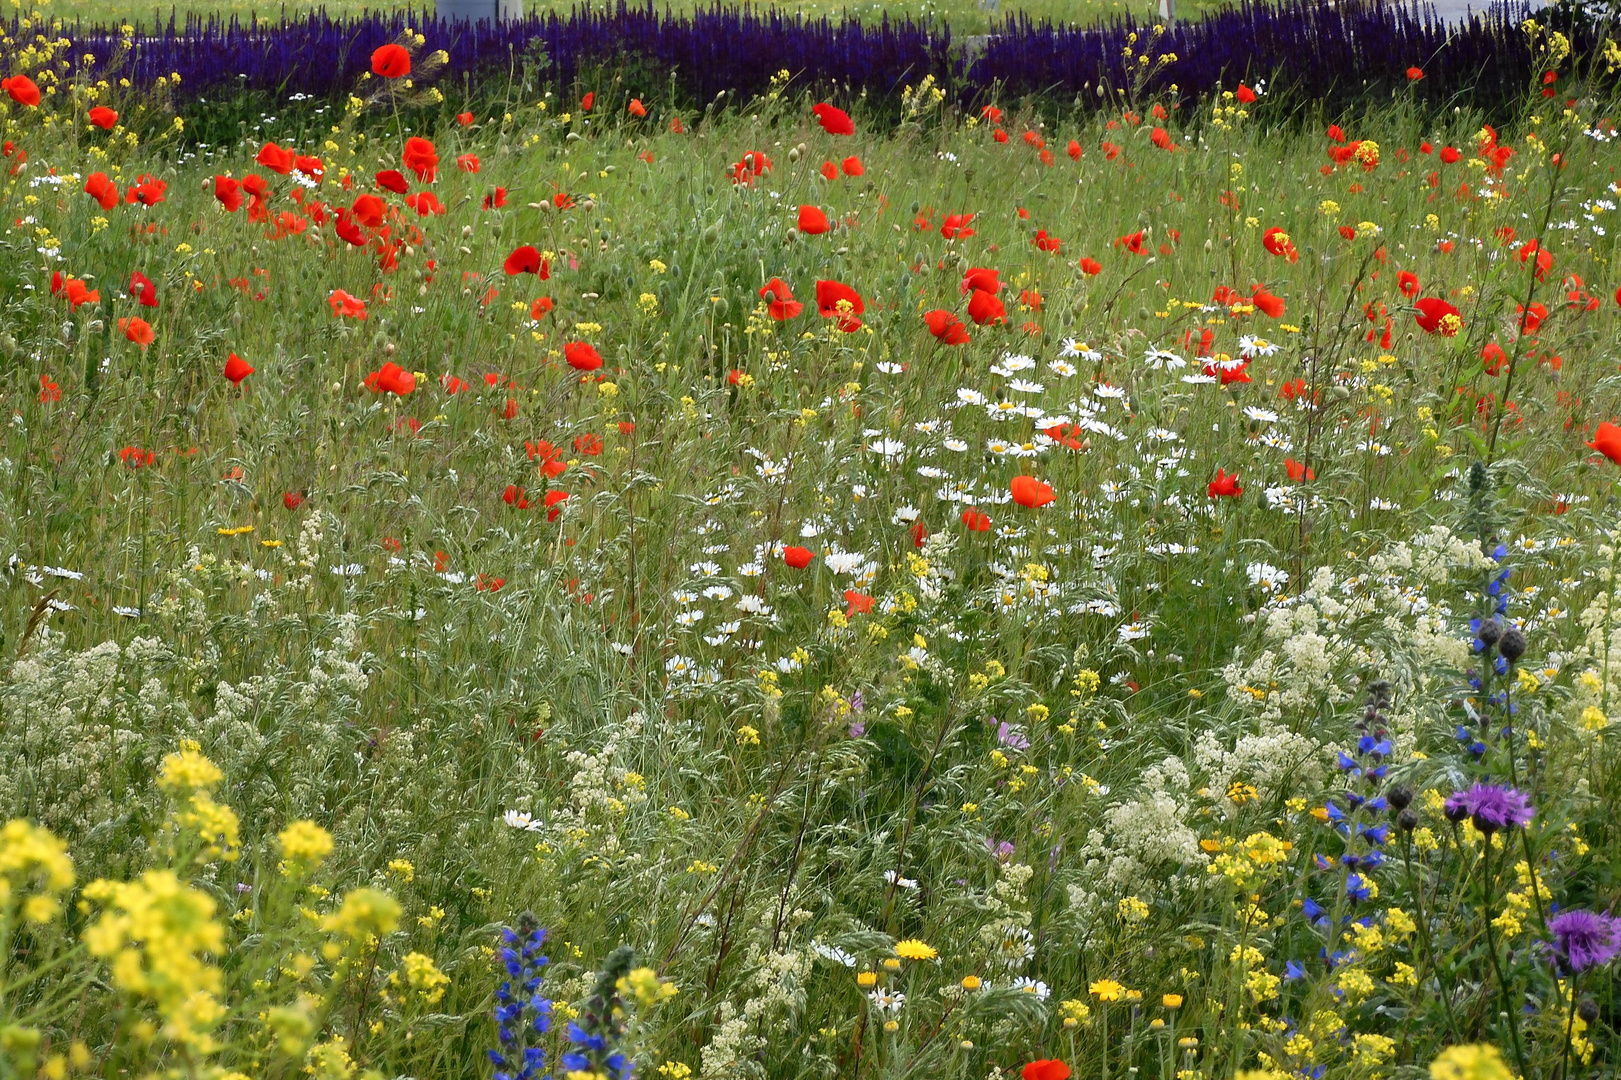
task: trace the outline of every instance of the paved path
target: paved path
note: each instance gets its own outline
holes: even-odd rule
[[[1428,2],[1411,4],[1415,9],[1430,8],[1443,22],[1456,23],[1465,21],[1470,13],[1483,13],[1492,8],[1506,5],[1488,3],[1483,0],[1428,0]],[[1529,6],[1534,10],[1545,7],[1548,0],[1531,0]],[[1517,2],[1506,6],[1517,11],[1526,6]]]

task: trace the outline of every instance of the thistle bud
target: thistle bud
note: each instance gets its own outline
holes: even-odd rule
[[[1522,631],[1516,627],[1509,627],[1503,633],[1498,646],[1500,654],[1510,663],[1517,661],[1524,655],[1527,645],[1526,639]]]

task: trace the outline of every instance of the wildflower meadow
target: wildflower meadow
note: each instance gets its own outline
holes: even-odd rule
[[[1604,15],[1528,17],[1504,28],[1525,78],[1478,100],[1442,54],[1383,56],[1402,77],[1342,108],[1251,70],[1185,92],[1170,30],[1116,26],[1109,77],[1054,95],[918,69],[887,94],[780,72],[756,93],[692,100],[669,72],[599,63],[552,83],[521,70],[460,78],[431,21],[376,46],[340,95],[289,93],[250,123],[214,124],[180,72],[133,78],[143,45],[125,28],[78,47],[45,11],[24,13],[0,53],[0,1078],[587,1080],[1575,1080],[1614,1077],[1621,926],[1621,622],[1613,617],[1621,543],[1621,288],[1615,43]]]

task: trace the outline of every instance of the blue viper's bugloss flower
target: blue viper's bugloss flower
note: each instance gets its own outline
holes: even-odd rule
[[[527,913],[520,918],[518,929],[502,928],[503,945],[500,954],[509,979],[500,983],[496,991],[494,1015],[497,1025],[498,1047],[488,1050],[486,1055],[495,1067],[494,1080],[536,1080],[544,1069],[545,1057],[543,1048],[529,1043],[530,1037],[543,1035],[549,1030],[552,1002],[538,994],[543,970],[550,960],[540,952],[547,933]]]
[[[318,11],[267,24],[193,15],[135,35],[124,73],[139,87],[176,72],[190,94],[257,91],[343,100],[356,88],[374,49],[394,40],[408,24],[449,54],[450,73],[508,72],[515,58],[544,52],[543,78],[565,87],[599,63],[633,55],[674,73],[689,100],[712,101],[723,89],[743,100],[767,90],[776,71],[790,69],[801,84],[842,86],[851,94],[890,94],[931,74],[965,107],[995,94],[1010,100],[1029,93],[1072,96],[1100,85],[1132,86],[1138,67],[1125,53],[1128,36],[1137,32],[1139,52],[1148,36],[1145,26],[1126,17],[1102,26],[1068,27],[1016,16],[997,26],[976,52],[954,49],[950,28],[934,21],[905,19],[860,23],[784,15],[778,11],[718,7],[682,15],[621,2],[615,9],[583,7],[503,22],[453,23],[406,10],[337,21]],[[1349,104],[1387,84],[1410,94],[1452,95],[1472,87],[1471,103],[1487,110],[1514,100],[1541,68],[1519,26],[1530,7],[1505,5],[1450,26],[1421,10],[1371,0],[1338,4],[1295,0],[1271,7],[1245,2],[1169,28],[1154,42],[1153,51],[1178,58],[1148,75],[1143,93],[1189,102],[1247,79],[1266,79],[1331,108]],[[117,28],[66,25],[67,56],[111,55],[121,38]],[[1592,52],[1595,29],[1549,10],[1538,19],[1569,36],[1576,56]],[[1422,61],[1426,79],[1409,86],[1406,68]],[[12,39],[31,40],[12,19]]]

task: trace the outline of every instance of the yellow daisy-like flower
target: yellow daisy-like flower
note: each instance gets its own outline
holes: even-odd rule
[[[910,960],[932,960],[938,956],[937,950],[918,939],[909,939],[896,943],[895,950],[898,957]]]
[[[1512,1080],[1513,1075],[1495,1046],[1481,1044],[1448,1047],[1430,1065],[1431,1080]]]
[[[1125,989],[1121,983],[1111,979],[1100,979],[1089,984],[1089,992],[1101,1001],[1106,1003],[1117,1002],[1124,996]]]

